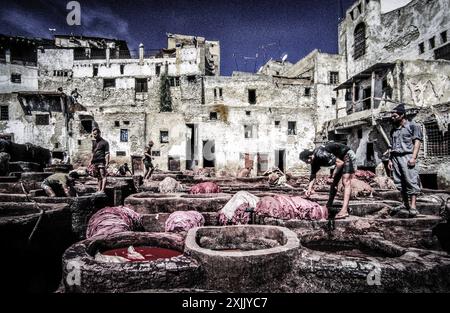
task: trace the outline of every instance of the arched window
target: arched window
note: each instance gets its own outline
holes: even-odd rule
[[[365,54],[366,50],[366,27],[364,23],[360,23],[355,27],[354,36],[354,56],[353,54],[354,59],[357,59]]]

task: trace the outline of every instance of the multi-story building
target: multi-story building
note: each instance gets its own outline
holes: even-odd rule
[[[148,53],[142,44],[137,54],[133,55],[124,41],[90,37],[56,36],[54,40],[32,46],[28,51],[34,57],[32,84],[14,89],[2,84],[0,133],[11,135],[13,140],[20,143],[31,142],[52,150],[56,158],[67,152],[75,164],[86,165],[90,157],[91,147],[91,131],[96,125],[102,129],[104,138],[109,141],[113,162],[132,162],[135,169],[139,171],[144,147],[150,139],[154,141],[153,154],[157,166],[164,170],[191,169],[196,166],[223,169],[233,173],[244,166],[253,165],[255,175],[275,165],[285,170],[299,166],[298,155],[302,149],[313,145],[317,111],[315,104],[316,93],[311,81],[295,78],[235,72],[231,77],[220,76],[220,43],[200,37],[168,34],[168,48]],[[6,55],[13,54],[13,45],[9,42],[1,47]],[[69,95],[76,89],[81,96],[75,100]],[[11,60],[4,58],[2,66],[12,67]],[[7,71],[1,75],[9,78]]]

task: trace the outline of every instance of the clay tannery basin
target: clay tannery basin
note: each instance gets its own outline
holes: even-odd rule
[[[248,291],[269,281],[276,281],[282,279],[283,275],[291,270],[292,256],[299,247],[299,241],[295,233],[286,228],[261,225],[240,225],[238,226],[216,227],[203,227],[191,229],[188,233],[186,239],[185,253],[198,261],[205,273],[205,288],[226,291]]]
[[[84,293],[107,292],[128,292],[146,289],[158,289],[187,288],[195,285],[200,276],[198,263],[194,260],[183,255],[184,239],[176,234],[162,233],[130,232],[124,232],[105,237],[101,236],[82,241],[71,246],[63,255],[63,283],[65,292],[80,292]],[[117,263],[109,262],[98,258],[99,253],[104,256],[106,255],[123,256],[122,251],[130,246],[134,247],[137,252],[147,250],[152,257],[137,261],[130,258],[125,262]],[[78,269],[79,276],[74,276],[73,270]]]

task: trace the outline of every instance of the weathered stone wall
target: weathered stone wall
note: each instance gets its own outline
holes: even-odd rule
[[[373,0],[369,1],[358,1],[347,10],[345,18],[339,26],[339,53],[347,57],[349,78],[379,62],[390,62],[400,59],[408,60],[423,59],[427,60],[434,59],[434,50],[446,44],[441,39],[440,34],[444,31],[448,31],[450,27],[449,8],[448,0],[425,1],[415,0],[402,7],[384,14],[381,13],[380,0]],[[361,23],[365,23],[366,29],[366,54],[355,60],[353,56],[354,52],[354,31],[356,26]],[[435,47],[431,48],[429,41],[435,35]],[[423,41],[425,48],[424,53],[420,53],[419,46]],[[358,4],[363,12],[358,11]]]
[[[46,113],[33,111],[31,115],[25,115],[25,114],[17,98],[17,94],[13,93],[6,94],[0,94],[0,102],[9,106],[9,121],[0,121],[0,133],[7,134],[13,134],[13,141],[20,144],[31,143],[53,151],[54,149],[64,150],[67,144],[68,137],[65,125],[65,118],[63,114],[59,112],[51,112],[49,119],[49,125],[36,125],[36,114],[48,114]],[[58,148],[54,145],[57,144]]]
[[[23,91],[33,91],[38,89],[38,71],[37,67],[31,66],[25,66],[17,64],[5,63],[0,63],[0,93],[14,92]],[[21,74],[21,83],[15,83],[11,82],[11,74]]]

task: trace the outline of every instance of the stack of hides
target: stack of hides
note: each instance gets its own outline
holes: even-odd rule
[[[284,195],[276,195],[272,197],[267,196],[262,198],[257,205],[255,211],[257,215],[266,216],[281,219],[297,219],[316,220],[327,219],[328,215],[327,209],[317,203],[310,201],[298,196],[291,197]]]
[[[176,180],[170,177],[166,177],[165,179],[160,182],[158,188],[160,193],[174,193],[180,191],[182,191],[182,185]]]
[[[205,183],[200,183],[193,186],[191,188],[189,192],[191,194],[196,194],[215,193],[220,193],[221,191],[220,187],[216,184],[212,182],[203,182]]]
[[[192,228],[204,226],[205,221],[204,217],[199,212],[195,211],[177,211],[172,213],[166,221],[165,226],[165,232],[186,232]]]
[[[126,207],[121,206],[117,207],[107,207],[94,214],[89,220],[86,237],[89,238],[96,236],[110,235],[116,233],[128,231],[139,231],[143,229],[141,215]]]
[[[237,225],[246,224],[250,221],[251,215],[251,210],[255,209],[259,201],[258,197],[248,192],[244,191],[240,191],[235,194],[219,212],[219,225]]]

